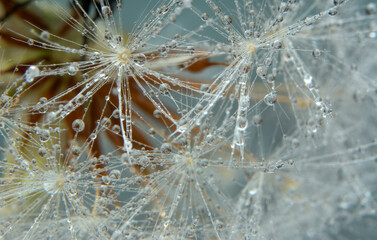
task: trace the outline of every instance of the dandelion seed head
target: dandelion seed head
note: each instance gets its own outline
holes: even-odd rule
[[[48,171],[44,174],[43,179],[44,179],[43,183],[43,187],[45,191],[51,194],[53,194],[57,192],[62,190],[64,186],[65,180],[64,176],[53,171]]]
[[[128,64],[131,58],[131,53],[129,49],[125,48],[123,50],[122,49],[118,55],[118,59],[125,67]]]

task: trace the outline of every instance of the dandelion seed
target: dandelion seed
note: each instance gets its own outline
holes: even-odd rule
[[[165,21],[164,25],[168,25],[167,17],[172,14],[176,4],[172,1],[163,6],[164,10],[154,16],[145,19],[145,26],[141,29],[142,23],[136,23],[141,27],[134,30],[127,39],[123,32],[121,19],[116,23],[112,7],[109,2],[102,2],[98,4],[100,8],[98,13],[104,25],[104,28],[98,23],[91,19],[83,6],[77,1],[75,5],[78,12],[84,17],[83,21],[72,19],[63,8],[52,1],[52,5],[58,10],[59,16],[76,31],[87,31],[86,36],[90,45],[63,38],[53,33],[42,30],[37,38],[33,39],[34,46],[67,54],[74,60],[72,61],[49,65],[31,66],[25,73],[26,82],[32,82],[36,79],[47,78],[66,74],[73,77],[76,82],[69,88],[48,99],[47,104],[53,104],[63,99],[69,99],[50,119],[63,119],[83,106],[86,101],[90,103],[95,95],[103,94],[101,89],[110,89],[105,98],[110,102],[103,107],[112,108],[115,103],[120,116],[119,120],[120,132],[124,142],[124,146],[129,153],[132,143],[133,116],[137,116],[133,109],[146,100],[160,112],[162,116],[172,123],[176,121],[170,111],[171,107],[166,106],[167,102],[172,100],[173,105],[179,104],[178,100],[172,94],[182,95],[184,91],[177,90],[177,86],[190,92],[199,90],[193,86],[176,78],[162,73],[162,69],[154,70],[153,63],[165,59],[169,54],[167,47],[161,47],[159,53],[155,51],[154,45],[149,42],[158,37],[164,26],[156,22]],[[132,98],[140,98],[141,96],[145,99],[138,104],[132,103]],[[156,91],[162,91],[166,97],[160,97]],[[174,51],[170,46],[169,51]],[[169,86],[174,85],[174,90]],[[44,68],[43,72],[38,70]],[[82,74],[86,75],[85,79]]]

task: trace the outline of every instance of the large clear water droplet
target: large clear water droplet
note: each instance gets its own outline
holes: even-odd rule
[[[30,66],[25,73],[25,78],[26,82],[30,83],[33,82],[36,77],[39,76],[40,72],[38,67],[36,66]]]
[[[72,128],[75,132],[79,132],[83,131],[85,127],[85,123],[80,119],[77,119],[73,121],[72,124]]]

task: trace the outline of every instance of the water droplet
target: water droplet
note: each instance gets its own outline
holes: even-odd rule
[[[101,126],[103,126],[105,128],[109,128],[111,126],[111,122],[109,118],[105,117],[101,120]]]
[[[109,175],[110,178],[114,180],[119,179],[121,175],[121,172],[120,171],[115,169],[116,170],[112,170]]]
[[[118,109],[117,109],[113,111],[112,116],[116,119],[118,119],[120,117],[120,113]]]
[[[42,157],[46,157],[47,155],[47,150],[44,148],[39,148],[38,151],[38,155]]]
[[[255,196],[258,192],[258,189],[256,188],[252,188],[254,189],[249,190],[249,196],[251,197]]]
[[[304,82],[306,87],[310,88],[310,89],[314,87],[313,80],[312,76],[310,74],[306,74],[304,77]]]
[[[103,15],[105,16],[109,16],[111,13],[111,8],[108,6],[102,6],[101,10]]]
[[[369,38],[373,39],[377,38],[377,32],[373,31],[374,32],[370,32],[368,35]]]
[[[204,92],[208,91],[210,87],[210,85],[208,84],[203,84],[200,86],[200,90]]]
[[[40,141],[43,142],[47,142],[50,138],[50,134],[48,130],[44,129],[42,130],[40,130],[39,135]]]
[[[340,5],[340,4],[344,3],[345,0],[333,0],[333,4],[336,6]]]
[[[153,116],[156,118],[160,118],[162,113],[161,112],[160,110],[156,109],[155,111],[154,109]]]
[[[257,76],[258,76],[263,79],[265,79],[265,78],[267,74],[267,68],[264,66],[258,66],[256,70],[256,72]]]
[[[144,54],[140,53],[135,53],[137,54],[133,54],[132,57],[133,61],[137,64],[141,66],[144,65],[147,59],[147,58]]]
[[[370,15],[375,14],[377,13],[377,5],[374,3],[368,3],[365,9],[366,14]]]
[[[240,96],[239,102],[239,106],[241,111],[245,111],[249,106],[249,97],[247,96],[242,96],[241,98]]]
[[[103,183],[107,185],[110,184],[111,180],[109,176],[102,176],[102,179]]]
[[[28,171],[29,169],[30,163],[26,160],[22,160],[20,166],[21,168]]]
[[[328,13],[330,16],[335,16],[338,12],[336,8],[333,8],[329,10]]]
[[[191,230],[193,229],[188,229],[186,232],[184,237],[188,239],[195,239],[195,231]]]
[[[44,40],[49,40],[50,36],[50,33],[46,31],[42,31],[40,34],[40,38]]]
[[[307,25],[312,25],[315,21],[315,17],[306,17],[304,20],[304,24]]]
[[[172,145],[169,143],[164,143],[160,146],[162,147],[160,148],[162,153],[167,154],[171,152],[172,152]]]
[[[159,86],[159,91],[164,94],[167,94],[168,93],[170,89],[170,85],[166,83],[164,83]]]
[[[262,119],[261,115],[257,114],[258,115],[254,115],[252,119],[252,121],[253,125],[258,126],[262,124],[263,122],[263,117]]]
[[[72,63],[67,67],[67,71],[68,75],[73,76],[77,74],[75,73],[77,73],[79,69],[78,68],[77,63]]]
[[[213,134],[208,134],[206,137],[206,142],[210,144],[212,144],[215,140],[215,136],[211,135]]]
[[[273,43],[273,45],[272,46],[276,49],[281,49],[283,45],[282,42],[283,41],[277,40]]]
[[[83,94],[78,94],[74,99],[75,103],[78,105],[82,105],[85,101],[85,96],[81,95]]]
[[[221,19],[221,20],[224,25],[228,25],[232,24],[232,18],[230,16],[226,15],[224,15]]]
[[[145,167],[147,167],[150,162],[148,157],[146,156],[141,156],[139,159],[140,164]]]
[[[126,164],[130,163],[130,157],[127,153],[123,153],[121,156],[121,161]]]
[[[298,147],[300,146],[300,142],[297,138],[293,138],[292,141],[292,145],[297,148]]]
[[[205,21],[209,19],[209,14],[205,13],[203,13],[201,17],[202,20]]]
[[[32,39],[28,39],[27,42],[27,44],[31,46],[34,45],[34,40]]]
[[[276,92],[271,92],[265,95],[267,96],[264,97],[264,101],[267,105],[272,106],[277,102],[277,97]]]
[[[316,57],[320,57],[321,53],[322,52],[318,49],[315,49],[312,53],[313,56]]]
[[[46,97],[41,97],[39,100],[40,103],[43,104],[44,104],[48,101]]]
[[[253,31],[249,29],[248,29],[244,31],[244,34],[246,38],[249,38],[253,36]]]
[[[157,133],[156,132],[154,128],[150,128],[148,131],[148,134],[152,136],[153,136]]]
[[[92,134],[91,133],[89,137],[91,141],[93,141],[97,138],[97,134],[93,133]]]
[[[113,125],[112,130],[114,133],[119,133],[121,129],[119,125]]]
[[[25,73],[25,78],[26,82],[30,83],[33,82],[34,78],[37,78],[35,77],[39,76],[40,72],[38,67],[36,66],[30,66]]]
[[[224,223],[219,220],[216,220],[215,223],[215,227],[217,231],[222,230],[226,227],[225,226]]]
[[[239,117],[238,122],[238,129],[241,130],[245,130],[247,128],[248,122],[247,118],[245,117]]]
[[[46,113],[48,109],[48,105],[46,104],[48,100],[46,99],[48,98],[42,97],[41,97],[35,106],[35,109],[40,113]]]
[[[85,127],[85,123],[80,119],[77,119],[73,121],[72,124],[72,129],[76,132],[78,133],[79,132],[83,131]]]

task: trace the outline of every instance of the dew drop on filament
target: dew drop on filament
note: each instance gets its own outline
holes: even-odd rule
[[[76,132],[78,133],[79,132],[83,131],[85,127],[85,126],[84,122],[80,119],[77,119],[73,121],[72,124],[72,129]]]
[[[39,76],[40,72],[38,67],[36,66],[30,66],[25,73],[25,78],[26,82],[30,83],[34,81],[35,78]]]
[[[277,99],[276,92],[271,92],[267,94],[266,95],[264,98],[264,102],[269,106],[274,106],[274,105],[277,101]]]

